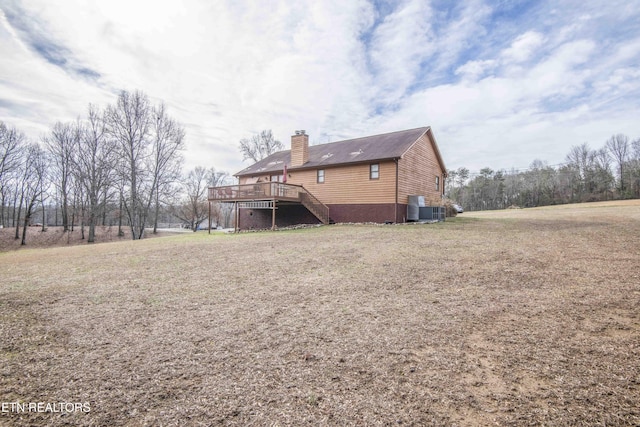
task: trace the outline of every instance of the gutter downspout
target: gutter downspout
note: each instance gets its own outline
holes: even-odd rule
[[[395,196],[394,215],[395,217],[394,222],[398,223],[398,217],[397,213],[398,205],[398,197],[399,179],[398,181],[399,175],[399,171],[398,158],[396,158],[395,161],[396,167],[395,188]]]

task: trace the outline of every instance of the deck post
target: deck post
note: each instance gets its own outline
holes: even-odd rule
[[[272,205],[272,231],[275,230],[275,226],[276,222],[275,223],[276,217],[276,201],[274,198]]]
[[[238,203],[236,200],[235,205],[235,214],[234,229],[234,233],[236,233],[238,232],[239,224],[238,207]]]

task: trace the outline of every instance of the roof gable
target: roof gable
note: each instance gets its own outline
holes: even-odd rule
[[[424,134],[430,130],[428,126],[419,128],[347,140],[317,145],[309,145],[309,160],[304,165],[297,167],[291,167],[291,150],[285,150],[275,153],[235,174],[235,176],[251,175],[282,171],[285,163],[290,170],[315,169],[324,166],[328,167],[354,163],[367,162],[400,158]],[[433,141],[437,154],[439,154],[435,145],[435,141]]]

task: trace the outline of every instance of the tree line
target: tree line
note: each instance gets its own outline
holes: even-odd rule
[[[42,221],[42,231],[48,223],[61,224],[65,233],[78,224],[85,239],[85,226],[88,230],[87,241],[94,242],[96,225],[117,222],[119,235],[123,235],[123,227],[129,227],[133,240],[143,238],[147,227],[157,231],[160,214],[170,215],[195,230],[208,216],[206,197],[206,187],[223,184],[228,178],[228,173],[216,171],[213,167],[198,167],[186,173],[182,171],[185,134],[184,127],[170,116],[164,103],[153,105],[146,94],[139,91],[122,91],[114,104],[101,108],[89,104],[85,118],[70,122],[58,122],[38,141],[30,141],[16,128],[0,122],[0,226],[15,227],[15,238],[26,244],[26,231],[37,211]],[[220,206],[213,213],[216,220],[228,213]],[[54,204],[55,223],[46,216]]]
[[[627,135],[617,134],[607,140],[600,149],[591,149],[587,143],[572,147],[562,165],[550,166],[539,159],[534,161],[526,171],[510,170],[494,170],[487,167],[472,175],[466,167],[448,171],[445,192],[447,196],[468,210],[502,209],[514,206],[527,207],[633,198],[640,198],[640,137],[632,142]]]

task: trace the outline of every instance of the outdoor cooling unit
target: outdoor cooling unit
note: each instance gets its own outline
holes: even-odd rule
[[[407,221],[419,221],[420,217],[420,208],[425,206],[425,201],[424,196],[414,195],[410,195],[407,208]]]
[[[425,206],[425,201],[424,196],[414,195],[409,197],[407,209],[407,221],[431,221],[435,220],[440,221],[445,221],[445,208],[441,206]]]

